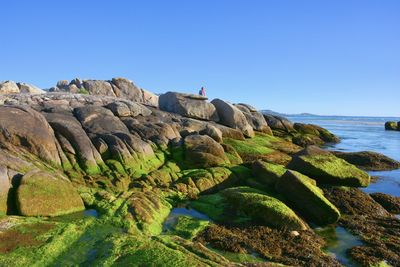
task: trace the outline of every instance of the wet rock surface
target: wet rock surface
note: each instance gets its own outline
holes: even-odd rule
[[[295,236],[291,235],[289,231],[280,231],[261,226],[237,227],[217,225],[211,225],[198,236],[196,240],[204,244],[217,249],[238,253],[254,253],[268,260],[291,266],[341,266],[341,264],[331,257],[321,251],[324,244],[323,239],[319,237],[311,231],[301,231],[299,235]]]
[[[389,212],[392,213],[396,214],[400,214],[400,197],[397,197],[386,194],[380,193],[374,193],[370,194],[370,196],[383,207]]]
[[[343,215],[340,220],[339,224],[358,236],[363,240],[364,245],[351,248],[348,252],[351,257],[363,266],[375,265],[383,261],[393,266],[400,265],[400,220],[390,214],[371,197],[358,189],[336,188],[329,189],[324,189],[325,194],[329,200],[336,205]]]
[[[341,158],[354,165],[365,170],[372,171],[392,170],[400,168],[400,162],[399,162],[379,153],[369,151],[353,152],[346,152],[334,151],[333,154],[338,157]]]

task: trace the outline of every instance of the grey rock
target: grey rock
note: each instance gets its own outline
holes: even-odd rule
[[[0,94],[9,94],[18,93],[20,92],[19,88],[15,82],[13,81],[5,81],[0,83]]]
[[[20,93],[40,94],[44,94],[46,92],[33,85],[21,82],[22,83],[17,83],[18,87],[19,87]]]
[[[187,94],[172,92],[168,92],[159,96],[159,108],[164,111],[176,113],[186,117],[205,120],[214,121],[218,121],[219,119],[218,115],[214,106],[210,103],[206,101],[203,97]]]
[[[245,136],[252,137],[255,135],[253,129],[249,124],[243,112],[233,105],[220,99],[215,99],[210,102],[214,105],[218,113],[220,119],[220,123],[232,128],[241,130]]]

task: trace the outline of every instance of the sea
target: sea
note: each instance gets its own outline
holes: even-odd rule
[[[400,118],[392,117],[365,117],[335,116],[296,115],[285,116],[293,122],[305,123],[318,125],[327,129],[342,139],[340,143],[332,145],[327,145],[327,149],[347,152],[366,151],[372,151],[381,153],[400,162],[400,131],[389,131],[385,130],[384,125],[386,121],[400,121]],[[366,188],[362,189],[367,193],[380,192],[396,196],[400,196],[400,169],[391,171],[377,171],[369,172],[371,176],[379,177],[376,182],[372,183]]]

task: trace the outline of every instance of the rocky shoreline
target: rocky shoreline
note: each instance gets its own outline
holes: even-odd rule
[[[0,82],[0,266],[86,265],[97,266],[342,266],[339,261],[324,251],[326,241],[315,233],[315,226],[340,225],[362,240],[364,245],[351,248],[348,253],[355,262],[363,266],[400,266],[400,221],[392,214],[399,213],[400,199],[383,194],[366,194],[357,188],[369,186],[371,178],[366,171],[398,169],[400,163],[380,154],[366,151],[354,153],[334,152],[321,149],[321,145],[340,142],[338,137],[317,125],[294,123],[282,117],[261,113],[248,104],[233,104],[221,99],[211,100],[197,95],[168,92],[158,96],[123,78],[114,78],[108,81],[75,79],[71,81],[59,81],[55,87],[45,91],[24,83]],[[203,214],[208,220],[181,215],[166,232],[163,225],[173,209],[183,204]],[[86,209],[96,209],[99,217],[69,217]]]

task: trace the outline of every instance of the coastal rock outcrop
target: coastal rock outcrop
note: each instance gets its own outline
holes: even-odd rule
[[[263,185],[272,186],[272,188],[283,175],[287,170],[284,166],[276,164],[265,162],[261,160],[256,160],[252,165],[252,172],[256,180]]]
[[[19,88],[15,82],[13,81],[5,81],[0,83],[0,94],[11,94],[18,93],[20,92]]]
[[[285,118],[280,116],[267,114],[265,114],[263,115],[267,123],[272,129],[279,130],[286,132],[290,132],[294,131],[294,127],[292,122]]]
[[[336,222],[340,218],[340,213],[335,206],[324,197],[322,190],[318,188],[310,178],[294,171],[288,170],[278,181],[276,185],[276,190],[285,196],[295,208],[301,212],[305,217],[318,224],[323,225]]]
[[[210,121],[218,122],[219,118],[218,114],[215,108],[211,103],[207,102],[207,98],[202,96],[190,94],[186,94],[173,92],[168,92],[159,96],[159,108],[164,111],[176,113],[185,117]]]
[[[193,168],[204,168],[216,166],[221,165],[227,162],[228,160],[226,157],[223,147],[213,139],[211,137],[204,135],[196,135],[190,135],[184,138],[185,156],[186,164]]]
[[[255,108],[245,104],[233,104],[217,99],[209,103],[204,97],[170,92],[158,98],[123,78],[115,78],[108,81],[75,79],[71,81],[59,81],[53,91],[44,94],[10,93],[0,95],[0,232],[0,265],[61,265],[66,264],[117,265],[142,264],[196,266],[228,266],[237,264],[212,250],[204,237],[213,229],[221,229],[220,241],[231,234],[222,244],[238,253],[254,251],[273,262],[296,266],[338,266],[337,261],[321,251],[324,242],[307,223],[326,224],[335,223],[341,215],[320,189],[330,190],[338,185],[348,191],[355,189],[347,186],[366,185],[369,179],[367,174],[329,152],[315,147],[303,148],[295,143],[306,145],[309,141],[323,143],[334,137],[325,129],[312,125],[294,124],[282,118],[276,120],[271,132],[265,119]],[[84,210],[85,206],[99,213],[99,219],[80,217],[81,213],[68,215],[68,220],[61,219],[51,220],[40,216],[56,216]],[[182,207],[194,208],[193,217],[181,216]],[[89,261],[90,251],[102,251],[102,256]],[[312,259],[304,256],[303,245],[307,247],[307,255],[313,255]],[[24,246],[27,237],[33,246]],[[167,108],[160,104],[165,100]],[[39,216],[33,219],[26,216]]]
[[[337,143],[340,141],[339,138],[325,129],[316,125],[310,124],[294,123],[293,127],[299,134],[294,134],[293,142],[299,145],[305,146],[310,145],[321,145],[325,143]]]
[[[103,107],[95,106],[85,106],[85,107],[74,108],[74,115],[79,120],[87,134],[104,159],[109,160],[108,164],[114,164],[113,160],[117,161],[122,165],[125,170],[135,172],[141,164],[140,160],[145,160],[145,158],[154,157],[154,153],[152,149],[151,145],[142,140],[137,136],[131,134],[129,130],[124,123],[109,110]]]
[[[59,81],[56,86],[50,89],[50,92],[63,92],[78,93],[94,95],[98,95],[118,97],[126,99],[135,102],[141,103],[149,106],[158,107],[158,96],[150,92],[135,85],[132,81],[125,78],[114,78],[110,81],[102,80],[82,80],[77,78],[69,82],[65,80]]]
[[[38,171],[31,171],[22,176],[16,195],[16,201],[19,214],[26,216],[56,216],[73,212],[80,211],[85,209],[83,202],[77,191],[68,179],[49,173],[37,170]]]
[[[259,112],[253,107],[247,104],[235,104],[235,107],[242,111],[246,118],[248,123],[252,126],[253,130],[261,132],[272,135],[272,130],[271,130],[262,114]]]
[[[220,119],[220,123],[232,128],[240,130],[245,136],[250,137],[254,137],[254,133],[253,128],[248,122],[245,116],[238,108],[231,104],[220,99],[215,99],[210,102],[215,106],[218,113]]]
[[[343,159],[347,161],[347,162],[365,170],[372,171],[392,170],[400,168],[400,162],[399,162],[384,155],[379,153],[370,151],[353,152],[331,151],[335,156]]]
[[[269,126],[272,130],[273,134],[280,137],[290,138],[292,142],[303,147],[310,145],[321,145],[327,143],[336,143],[341,142],[339,138],[327,130],[319,126],[311,124],[296,123],[290,122],[287,118],[280,116],[269,114],[263,114],[263,115]]]
[[[78,164],[86,173],[91,174],[99,173],[100,170],[98,164],[103,164],[103,161],[100,155],[83,129],[80,122],[73,116],[72,112],[67,113],[43,113],[43,114],[55,132],[58,139],[64,151],[73,165]]]
[[[41,94],[45,93],[44,91],[37,87],[33,85],[26,83],[20,82],[16,83],[13,81],[3,81],[5,82],[0,82],[0,94],[11,94],[22,93],[37,94]]]
[[[369,195],[383,207],[389,212],[395,214],[400,214],[400,197],[392,196],[387,194],[381,193],[373,193]]]
[[[400,121],[398,122],[393,121],[389,121],[385,123],[385,130],[391,130],[400,131]]]
[[[53,130],[44,117],[38,112],[26,106],[8,106],[4,105],[0,107],[0,146],[11,151],[19,151],[21,148],[37,156],[45,161],[60,166],[61,162],[58,152],[57,143]]]
[[[318,183],[335,185],[354,186],[361,186],[365,187],[369,185],[370,177],[367,173],[359,169],[353,165],[327,151],[321,149],[315,146],[309,146],[293,156],[292,160],[287,167],[291,169],[296,170],[315,179]]]
[[[308,229],[307,224],[302,220],[285,204],[276,198],[267,195],[262,191],[261,191],[247,187],[240,187],[236,188],[231,188],[221,191],[221,195],[225,197],[227,202],[239,213],[244,214],[256,221],[259,220],[267,225],[273,226],[271,227],[292,230],[304,230]]]

